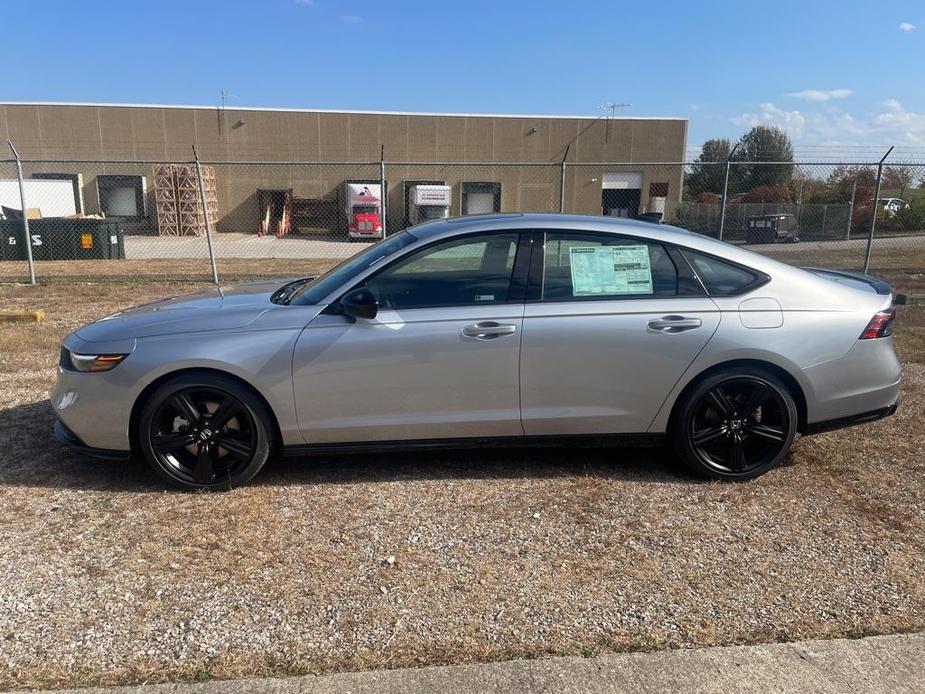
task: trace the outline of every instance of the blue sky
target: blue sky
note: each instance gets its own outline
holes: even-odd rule
[[[701,2],[613,0],[609,2],[481,1],[449,2],[338,0],[161,0],[157,2],[109,1],[20,0],[4,2],[4,70],[0,100],[217,104],[221,88],[229,90],[228,105],[385,110],[599,115],[598,105],[611,101],[631,103],[619,115],[678,116],[690,118],[689,145],[713,136],[736,136],[756,122],[766,122],[786,128],[798,146],[925,146],[925,2],[902,0],[874,3],[851,1]]]

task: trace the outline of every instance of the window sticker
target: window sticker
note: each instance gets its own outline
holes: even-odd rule
[[[650,260],[647,244],[637,245],[575,247],[569,248],[571,277],[574,296],[653,294],[653,286]]]

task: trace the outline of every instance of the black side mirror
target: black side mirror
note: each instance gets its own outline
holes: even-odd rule
[[[355,318],[374,319],[377,315],[379,307],[379,303],[372,291],[365,287],[361,287],[350,291],[341,298],[340,303],[344,314],[350,317]]]

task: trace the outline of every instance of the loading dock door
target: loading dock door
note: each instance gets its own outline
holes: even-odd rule
[[[602,174],[602,196],[601,200],[602,214],[606,216],[627,217],[634,217],[638,215],[641,201],[642,173],[636,172],[612,172]]]
[[[468,193],[466,201],[466,207],[464,214],[468,215],[481,214],[490,214],[494,212],[494,193]]]
[[[501,211],[501,184],[497,182],[462,182],[460,186],[461,193],[460,198],[460,214],[465,215],[486,214],[497,213]]]

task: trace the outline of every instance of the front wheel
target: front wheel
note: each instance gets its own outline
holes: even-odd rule
[[[246,483],[260,470],[269,457],[273,430],[270,415],[262,401],[247,388],[235,380],[218,374],[193,374],[178,376],[161,385],[145,403],[138,421],[137,439],[150,466],[162,479],[174,486],[187,490],[206,489],[213,490],[228,489]]]
[[[672,419],[669,436],[675,450],[689,469],[697,474],[715,479],[736,480],[752,479],[775,467],[788,453],[796,434],[797,412],[793,398],[787,387],[771,374],[759,369],[733,369],[708,376],[687,392],[678,406]]]

